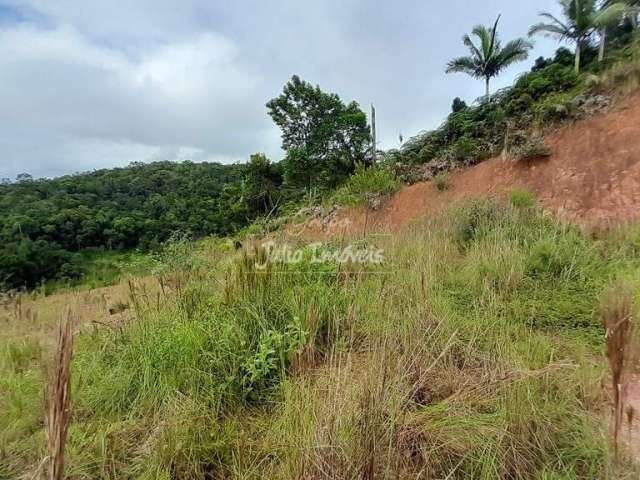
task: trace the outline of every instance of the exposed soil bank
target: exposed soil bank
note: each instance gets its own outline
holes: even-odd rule
[[[504,197],[517,188],[526,189],[534,193],[542,206],[560,217],[586,226],[601,227],[611,223],[636,221],[640,219],[640,92],[619,103],[618,109],[580,122],[564,126],[545,138],[553,153],[549,158],[528,162],[517,161],[506,158],[493,158],[468,169],[450,173],[450,189],[440,193],[429,181],[406,187],[392,197],[378,210],[350,209],[330,220],[314,220],[305,227],[309,235],[326,237],[360,233],[365,230],[394,231],[414,219],[438,212],[451,203],[465,198],[483,196]]]

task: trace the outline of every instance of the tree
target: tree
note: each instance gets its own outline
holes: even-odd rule
[[[261,214],[267,214],[277,207],[279,199],[279,188],[282,183],[282,177],[275,165],[270,162],[265,155],[261,153],[250,155],[250,159],[246,166],[243,176],[243,199],[246,204],[249,215],[252,219]]]
[[[16,182],[29,182],[33,180],[33,176],[31,174],[27,173],[19,173],[16,177]]]
[[[452,111],[453,113],[457,113],[468,108],[466,102],[458,97],[457,97],[453,99],[452,107]]]
[[[464,35],[463,42],[471,51],[471,55],[454,59],[448,63],[446,73],[465,73],[475,78],[481,78],[485,80],[487,99],[490,93],[490,80],[500,74],[502,70],[517,62],[525,60],[528,56],[529,50],[533,47],[531,43],[521,38],[510,41],[503,48],[498,37],[497,29],[500,18],[500,15],[491,29],[478,24],[471,32],[480,40],[480,47],[475,45],[469,35]]]
[[[602,62],[604,59],[607,37],[607,31],[608,29],[621,21],[630,8],[627,4],[618,0],[606,0],[594,18],[594,25],[598,28],[600,40],[599,48],[598,61]]]
[[[529,29],[529,36],[540,34],[549,37],[575,44],[575,72],[580,72],[582,50],[588,45],[591,38],[599,28],[601,32],[601,56],[604,56],[604,43],[606,39],[606,27],[622,14],[623,10],[618,3],[606,4],[599,10],[596,0],[559,0],[565,19],[562,21],[549,12],[543,12],[539,14],[549,22],[541,22],[534,25]]]
[[[267,104],[269,114],[282,131],[282,147],[286,152],[286,157],[284,162],[285,178],[292,186],[307,188],[332,188],[354,171],[357,164],[366,164],[368,160],[366,154],[370,144],[370,131],[365,114],[354,101],[346,106],[336,94],[322,92],[319,86],[315,87],[294,75],[285,86],[282,95],[271,100]]]
[[[640,0],[608,0],[605,4],[618,4],[622,5],[623,9],[623,16],[629,19],[631,25],[634,30],[638,30],[638,15],[640,15]]]

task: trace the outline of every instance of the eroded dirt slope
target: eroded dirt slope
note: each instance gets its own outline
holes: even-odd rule
[[[543,207],[563,218],[590,226],[602,226],[612,222],[624,222],[640,220],[640,92],[621,102],[616,109],[596,117],[563,127],[546,137],[546,143],[552,148],[553,154],[550,158],[527,162],[498,157],[485,161],[471,168],[450,174],[450,189],[440,193],[429,181],[406,187],[391,198],[377,211],[358,209],[347,210],[329,222],[318,220],[310,222],[306,228],[311,235],[331,236],[358,233],[365,230],[394,230],[417,218],[437,212],[454,201],[477,196],[505,196],[517,188],[524,188],[534,193]]]

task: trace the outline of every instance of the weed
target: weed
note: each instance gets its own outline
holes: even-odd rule
[[[522,209],[527,209],[531,208],[535,206],[536,202],[535,196],[527,190],[521,189],[514,189],[511,193],[510,197],[510,201],[511,205],[517,208]]]
[[[623,461],[613,470],[600,416],[607,399],[599,384],[605,369],[593,351],[604,347],[597,302],[615,275],[638,275],[633,230],[592,238],[543,214],[539,209],[478,200],[453,207],[445,214],[410,226],[402,235],[380,238],[386,264],[380,267],[314,263],[304,247],[300,263],[266,262],[266,251],[246,240],[239,250],[214,241],[188,248],[188,274],[182,271],[180,289],[169,287],[176,273],[166,269],[166,301],[156,304],[141,283],[127,288],[136,318],[116,328],[96,327],[78,335],[73,367],[74,417],[66,447],[67,473],[72,478],[634,478],[634,468]],[[1,475],[9,477],[34,472],[47,447],[39,413],[40,391],[37,349],[12,341],[16,346],[0,350],[0,393],[0,407],[6,414],[0,419]],[[607,312],[621,312],[614,301],[603,300]]]
[[[58,335],[57,348],[47,392],[46,412],[49,456],[48,458],[49,480],[61,480],[66,477],[64,473],[65,465],[65,449],[69,427],[71,420],[71,362],[73,354],[73,324],[70,312],[65,321],[61,323]]]
[[[619,435],[622,424],[625,407],[626,375],[630,359],[633,331],[633,295],[624,287],[616,286],[606,294],[602,302],[600,316],[606,332],[606,350],[611,372],[612,390],[614,399],[613,432],[613,440],[615,451],[617,456]]]
[[[448,190],[450,186],[449,177],[448,173],[444,172],[441,172],[434,177],[433,180],[434,185],[438,191],[442,192]]]

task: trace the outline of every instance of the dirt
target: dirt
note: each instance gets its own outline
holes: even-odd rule
[[[406,187],[386,201],[379,210],[347,209],[330,221],[316,220],[307,223],[304,234],[316,237],[327,237],[357,234],[367,231],[394,231],[415,219],[436,213],[456,201],[471,197],[506,197],[515,189],[525,189],[535,194],[538,201],[543,207],[561,218],[591,227],[603,227],[611,223],[629,222],[640,220],[640,91],[622,101],[615,110],[577,123],[564,126],[546,137],[545,141],[552,151],[551,157],[529,161],[521,161],[503,157],[492,158],[466,170],[452,172],[449,177],[449,189],[443,192],[438,191],[431,182],[419,183]]]

